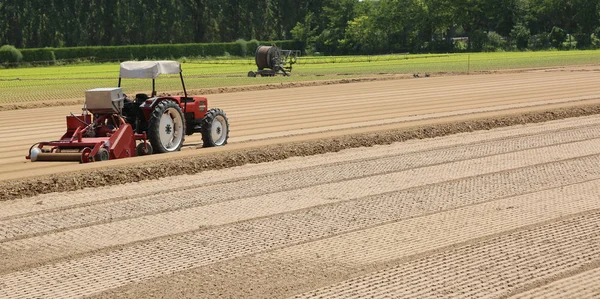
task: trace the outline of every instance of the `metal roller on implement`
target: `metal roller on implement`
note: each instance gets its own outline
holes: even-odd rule
[[[38,151],[33,150],[30,155],[31,159],[32,162],[39,161],[66,161],[81,162],[82,160],[82,154],[78,153],[45,153],[41,152],[39,153],[35,153]]]
[[[50,150],[43,149],[38,146],[41,145],[37,143],[38,147],[33,146],[30,150],[29,158],[32,162],[43,161],[51,161],[78,162],[83,163],[92,162],[90,155],[93,149],[86,147],[80,150],[61,150],[56,147],[54,152]]]

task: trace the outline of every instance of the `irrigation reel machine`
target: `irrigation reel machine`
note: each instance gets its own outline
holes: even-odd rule
[[[248,72],[248,77],[255,77],[258,75],[271,77],[280,74],[284,76],[290,76],[290,72],[292,71],[292,67],[297,61],[297,57],[301,55],[299,50],[283,50],[275,46],[266,46],[262,45],[257,48],[255,56],[255,60],[258,70]]]

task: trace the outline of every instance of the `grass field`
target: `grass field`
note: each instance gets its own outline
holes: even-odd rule
[[[336,79],[358,77],[367,75],[413,73],[459,73],[509,69],[565,66],[570,65],[600,64],[600,50],[590,51],[507,52],[497,53],[411,55],[404,54],[369,56],[347,56],[301,57],[294,66],[292,77],[256,78],[246,78],[248,71],[256,69],[253,59],[233,59],[229,58],[209,59],[182,59],[186,84],[189,90],[214,87],[237,86],[271,83]],[[119,70],[118,63],[101,63],[9,69],[0,69],[0,104],[37,101],[82,98],[85,90],[97,87],[105,87],[116,86]],[[162,91],[171,91],[180,90],[180,83],[177,76],[167,76],[157,80],[157,90]],[[123,80],[125,93],[147,91],[151,86],[149,80]]]

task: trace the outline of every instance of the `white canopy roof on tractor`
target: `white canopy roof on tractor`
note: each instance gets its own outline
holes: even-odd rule
[[[161,74],[181,74],[181,66],[179,62],[175,61],[127,61],[120,64],[120,78],[150,78],[155,79]]]

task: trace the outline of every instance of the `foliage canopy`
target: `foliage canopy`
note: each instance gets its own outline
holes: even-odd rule
[[[7,44],[22,48],[93,46],[104,46],[233,42],[239,39],[250,40],[285,40],[294,38],[309,52],[319,51],[330,54],[409,52],[444,52],[543,49],[551,47],[561,49],[574,47],[583,48],[597,47],[600,28],[600,0],[319,0],[94,0],[2,0],[0,6],[0,45]]]

